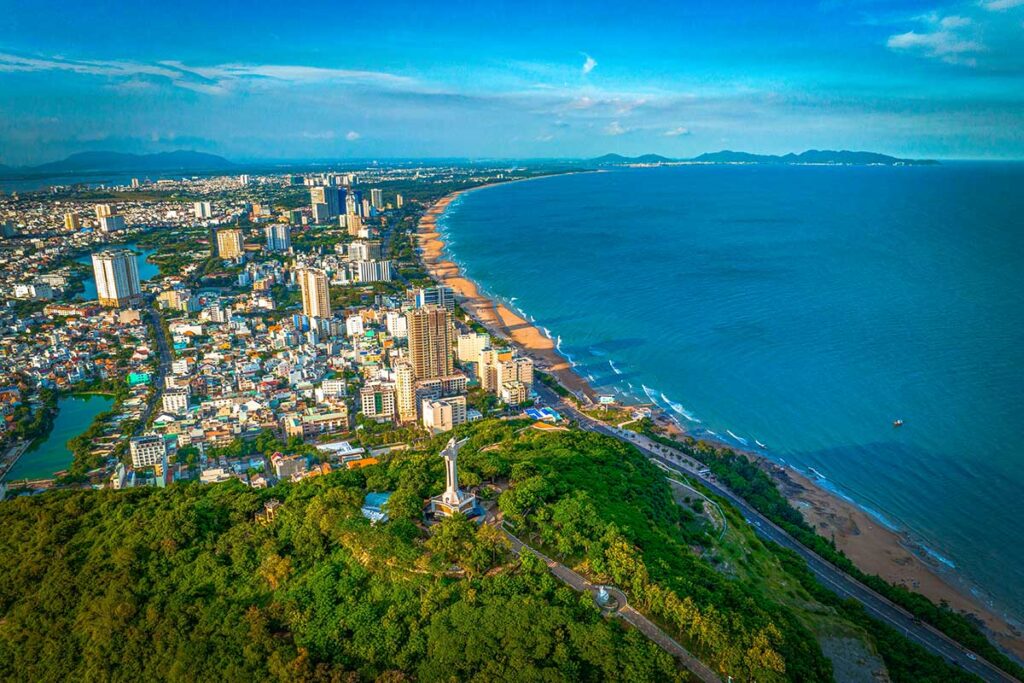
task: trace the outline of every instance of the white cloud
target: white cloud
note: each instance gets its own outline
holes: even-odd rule
[[[664,132],[663,135],[671,137],[686,136],[690,134],[689,128],[684,127],[680,126],[671,129]]]
[[[604,128],[604,134],[612,136],[617,136],[622,135],[630,131],[628,129],[623,127],[618,121],[614,121]]]
[[[584,63],[582,67],[582,71],[583,75],[589,74],[598,64],[596,60],[592,57],[586,53],[582,53],[585,58]]]
[[[955,15],[941,17],[934,14],[919,17],[919,21],[926,25],[923,31],[912,30],[904,33],[891,35],[886,44],[890,49],[936,59],[952,64],[974,66],[976,62],[975,55],[986,50],[986,46],[971,35],[969,29],[974,25],[970,19]]]
[[[980,6],[990,11],[1002,11],[1024,5],[1024,0],[981,0],[979,3]]]
[[[354,141],[359,140],[361,136],[358,132],[354,131],[350,131],[345,135],[345,139],[349,141]]]
[[[0,72],[32,72],[59,71],[125,80],[127,87],[138,89],[148,79],[163,79],[175,86],[206,94],[223,94],[235,88],[274,84],[295,85],[330,81],[372,83],[384,86],[407,85],[413,83],[412,79],[390,73],[290,65],[256,64],[240,64],[234,63],[206,66],[192,66],[171,60],[152,63],[112,60],[75,60],[57,56],[53,57],[25,56],[0,52]]]
[[[541,134],[534,139],[541,142],[546,142],[550,141],[554,139],[554,134]]]

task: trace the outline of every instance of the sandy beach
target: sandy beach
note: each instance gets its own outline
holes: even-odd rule
[[[824,489],[798,472],[752,454],[761,462],[789,501],[822,536],[833,539],[837,546],[864,572],[877,575],[892,583],[905,586],[938,602],[946,601],[953,609],[971,614],[987,629],[997,643],[1020,659],[1024,659],[1024,634],[965,588],[956,584],[911,552],[908,539],[879,523],[854,504]],[[437,219],[460,194],[482,188],[472,188],[447,195],[429,208],[419,222],[417,236],[422,258],[427,269],[436,280],[454,290],[463,308],[494,335],[509,339],[534,360],[540,368],[554,375],[570,390],[594,399],[595,393],[585,380],[578,376],[550,339],[535,326],[508,307],[481,294],[476,284],[463,276],[458,266],[445,258],[445,245],[437,230]]]
[[[430,207],[419,222],[417,236],[422,259],[428,271],[438,282],[452,288],[460,300],[460,305],[493,335],[511,340],[543,370],[552,374],[569,390],[593,399],[595,395],[588,383],[572,371],[571,364],[555,349],[555,342],[544,335],[537,327],[503,304],[496,302],[481,294],[476,284],[462,275],[457,265],[444,259],[444,244],[437,231],[437,219],[458,196],[470,190],[464,190],[446,196]]]

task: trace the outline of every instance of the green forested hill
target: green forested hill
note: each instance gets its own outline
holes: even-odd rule
[[[442,490],[439,438],[422,452],[396,454],[377,466],[257,492],[234,484],[109,491],[62,491],[0,503],[0,678],[7,680],[609,680],[682,680],[672,658],[634,631],[602,617],[590,599],[562,585],[533,556],[513,560],[499,530],[456,518],[428,531],[418,524],[423,499]],[[460,475],[465,486],[493,483],[499,507],[519,534],[593,578],[614,583],[629,593],[630,601],[714,667],[742,680],[828,680],[832,669],[818,644],[823,632],[838,630],[886,653],[885,640],[800,588],[800,572],[732,526],[721,542],[704,515],[677,504],[661,473],[630,447],[594,434],[514,432],[519,425],[489,421],[461,428],[471,439],[460,455]],[[369,490],[392,490],[390,523],[371,527],[358,510]],[[253,517],[271,497],[283,502],[273,523],[261,526]],[[907,676],[924,681],[935,664],[924,656]]]

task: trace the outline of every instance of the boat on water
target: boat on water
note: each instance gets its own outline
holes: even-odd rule
[[[896,428],[903,426],[904,422],[902,419],[898,419],[893,422],[893,427]]]

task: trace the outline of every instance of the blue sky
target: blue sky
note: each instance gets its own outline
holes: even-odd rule
[[[815,148],[869,149],[898,155],[946,158],[1024,158],[1024,0],[916,1],[834,0],[800,3],[733,2],[439,3],[274,3],[266,8],[255,2],[175,3],[77,2],[72,6],[0,0],[0,164],[38,163],[88,149],[146,152],[185,148],[218,153],[233,159],[437,157],[567,157],[654,152],[681,157],[724,148],[776,153]]]

